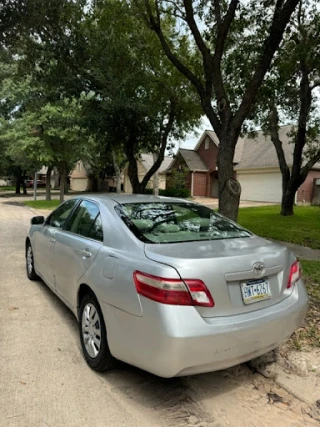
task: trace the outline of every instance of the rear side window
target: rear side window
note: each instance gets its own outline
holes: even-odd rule
[[[98,205],[92,202],[88,201],[82,201],[71,218],[67,225],[66,230],[76,234],[96,240],[103,241],[103,235],[101,217]]]
[[[47,220],[46,224],[57,228],[63,228],[63,227],[72,211],[78,202],[78,199],[72,199],[65,202],[60,206],[51,214]]]
[[[173,202],[171,203],[154,203],[134,203],[118,205],[115,209],[124,222],[133,233],[141,240],[148,243],[174,243],[190,241],[199,241],[250,237],[252,234],[237,224],[208,208],[197,204]]]

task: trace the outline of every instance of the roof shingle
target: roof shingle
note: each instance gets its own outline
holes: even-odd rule
[[[194,170],[207,172],[209,170],[208,169],[196,151],[192,150],[184,149],[180,149],[179,151],[181,154],[187,165],[190,170],[194,171]]]

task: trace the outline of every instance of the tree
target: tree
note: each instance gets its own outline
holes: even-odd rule
[[[320,126],[318,102],[319,101],[320,71],[319,43],[318,39],[320,32],[320,15],[315,2],[306,5],[300,0],[299,9],[295,14],[293,23],[287,34],[283,45],[275,62],[275,66],[261,91],[260,102],[257,111],[257,117],[265,132],[269,134],[275,147],[282,176],[282,190],[281,215],[293,215],[293,208],[295,200],[295,195],[298,189],[305,180],[310,170],[320,159]],[[282,117],[293,124],[292,130],[288,136],[293,146],[292,169],[288,166],[279,132],[279,126]]]
[[[235,148],[244,122],[248,117],[256,100],[258,91],[271,64],[291,16],[297,5],[299,0],[256,1],[240,2],[240,0],[204,2],[195,3],[190,0],[169,1],[149,0],[133,0],[143,12],[143,18],[157,35],[165,53],[172,63],[194,86],[198,93],[203,111],[208,118],[219,139],[218,169],[219,177],[219,209],[221,213],[233,219],[237,218],[240,194],[239,184],[234,180],[233,163]],[[243,39],[246,43],[240,47],[244,57],[238,56],[236,79],[232,81],[225,58],[236,54],[234,44],[241,33],[247,36]],[[176,21],[176,32],[168,32],[165,25],[168,16]],[[180,41],[188,39],[191,48],[182,52],[178,49]],[[260,22],[267,22],[266,31],[262,31]]]
[[[110,152],[121,149],[124,153],[129,164],[128,173],[134,193],[142,193],[151,177],[159,168],[163,160],[166,147],[172,137],[181,137],[197,123],[201,112],[197,104],[195,92],[188,82],[184,80],[159,49],[156,37],[143,26],[138,26],[131,9],[126,2],[120,0],[111,2],[98,1],[86,18],[82,31],[86,34],[86,51],[80,72],[91,94],[88,104],[90,129],[97,139],[105,138],[105,143]],[[156,147],[157,159],[140,183],[138,178],[137,161],[140,153],[153,151]]]
[[[67,175],[76,161],[80,159],[85,160],[90,154],[94,141],[86,135],[85,130],[80,126],[81,116],[81,106],[80,101],[73,99],[64,99],[55,103],[47,103],[36,111],[30,110],[24,112],[17,118],[8,122],[2,127],[2,131],[0,137],[7,145],[6,154],[18,164],[26,161],[33,165],[33,171],[37,170],[43,165],[47,165],[51,168],[57,165],[60,175],[60,201],[64,201],[65,185]]]

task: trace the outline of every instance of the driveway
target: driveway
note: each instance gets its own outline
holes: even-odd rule
[[[0,295],[0,427],[87,427],[116,427],[120,426],[133,427],[219,427],[232,426],[261,427],[273,425],[291,427],[319,425],[304,413],[305,405],[278,387],[273,381],[253,372],[246,364],[223,371],[178,379],[164,380],[124,364],[110,373],[98,374],[89,369],[81,355],[76,321],[72,314],[50,291],[42,282],[31,282],[26,278],[24,262],[24,243],[29,221],[33,214],[28,208],[17,205],[10,199],[0,198],[0,270],[1,274]],[[271,396],[281,396],[282,402],[278,401]]]
[[[218,198],[198,197],[194,197],[194,201],[209,207],[213,209],[217,209],[219,205],[219,201]],[[245,207],[252,207],[263,206],[274,205],[277,203],[266,202],[246,201],[241,200],[239,204],[240,208]]]

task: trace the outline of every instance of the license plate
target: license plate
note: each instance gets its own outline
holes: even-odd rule
[[[241,288],[243,300],[244,304],[249,304],[271,298],[270,285],[268,281],[264,279],[250,281],[241,283]]]

